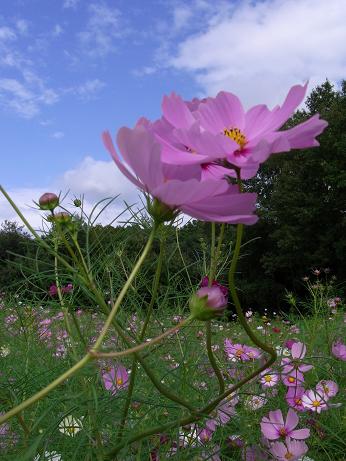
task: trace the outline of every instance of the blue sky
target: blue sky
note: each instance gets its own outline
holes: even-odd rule
[[[0,4],[0,143],[1,160],[0,180],[23,208],[41,192],[53,188],[86,194],[89,204],[99,198],[121,192],[126,199],[135,199],[136,193],[117,172],[100,140],[100,133],[107,128],[114,132],[122,125],[133,125],[140,116],[159,118],[162,95],[174,90],[188,99],[195,96],[213,95],[223,88],[239,94],[246,105],[263,102],[271,106],[281,102],[291,85],[310,79],[310,88],[328,78],[336,84],[346,77],[345,27],[346,7],[344,0],[265,0],[257,1],[201,0],[35,0],[2,0]],[[0,220],[13,217],[13,213],[0,197]],[[34,221],[35,214],[26,208]]]

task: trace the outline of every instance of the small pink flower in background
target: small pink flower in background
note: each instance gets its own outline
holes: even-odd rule
[[[335,396],[338,392],[338,386],[336,382],[329,380],[321,380],[316,386],[316,391],[320,394],[327,400],[331,397]]]
[[[328,408],[327,406],[326,399],[324,395],[320,395],[319,393],[312,390],[307,390],[302,396],[302,405],[306,408],[314,412],[321,413],[322,410],[326,410]]]
[[[203,428],[199,433],[198,431],[198,437],[200,441],[204,444],[209,442],[211,440],[213,433],[214,432],[207,428]]]
[[[346,345],[344,344],[339,340],[332,344],[332,354],[337,358],[343,361],[346,361]]]
[[[106,390],[111,391],[112,395],[115,395],[117,391],[126,388],[128,385],[129,376],[127,370],[122,364],[118,364],[114,367],[109,367],[101,371],[102,377]]]
[[[56,285],[57,284],[52,284],[51,286],[50,284],[49,291],[49,295],[52,296],[52,297],[57,295],[58,293],[58,289]]]
[[[286,400],[289,406],[297,410],[298,411],[304,411],[307,409],[303,406],[302,401],[302,397],[306,390],[302,387],[298,386],[299,387],[288,387],[288,390],[286,394]]]
[[[14,323],[18,320],[18,317],[15,315],[12,314],[4,318],[6,326],[7,325],[10,325]]]
[[[285,366],[281,375],[282,378],[282,382],[288,387],[295,387],[300,386],[302,385],[304,381],[304,377],[303,373],[298,370],[291,367],[290,368],[291,371],[286,371]]]
[[[227,400],[222,402],[219,406],[210,413],[211,418],[207,419],[205,425],[208,430],[214,432],[218,426],[222,426],[228,423],[232,416],[236,414],[235,406],[237,402],[237,399]]]
[[[233,361],[237,361],[239,360],[244,361],[248,361],[256,359],[261,356],[261,351],[258,349],[250,346],[239,344],[233,344],[231,340],[225,338],[225,351],[228,357]]]
[[[73,285],[71,283],[67,284],[68,285],[62,287],[61,291],[65,294],[71,292],[73,289]]]
[[[301,374],[308,371],[314,367],[312,365],[304,364],[300,360],[304,358],[306,353],[306,346],[301,342],[294,342],[291,347],[291,353],[292,359],[284,358],[281,362],[283,366],[282,375],[292,375],[295,370],[297,374],[296,378],[298,379],[298,371],[301,379]],[[295,385],[297,384],[289,378],[288,381],[292,384],[288,384],[284,381],[286,385]],[[299,381],[302,382],[304,381],[304,378]]]
[[[339,297],[335,297],[327,300],[327,305],[331,308],[336,308],[341,302],[341,298]]]
[[[261,383],[263,387],[273,387],[277,385],[280,379],[278,373],[271,371],[273,370],[269,368],[267,369],[261,373],[260,383]]]
[[[310,430],[306,428],[297,430],[295,429],[299,422],[299,418],[297,414],[291,407],[288,411],[286,421],[284,421],[283,416],[281,410],[270,411],[268,417],[263,417],[260,424],[262,433],[268,440],[276,440],[282,437],[290,437],[296,439],[302,440],[308,438],[310,435]]]
[[[285,341],[284,346],[290,350],[291,350],[294,343],[298,341],[295,340],[293,339],[289,339]]]
[[[287,436],[285,443],[281,442],[274,442],[270,448],[270,452],[276,460],[281,461],[296,461],[302,456],[306,454],[308,450],[308,447],[305,442],[291,439]]]
[[[293,324],[290,328],[290,332],[294,334],[299,334],[300,332],[300,330],[298,326],[294,325]]]

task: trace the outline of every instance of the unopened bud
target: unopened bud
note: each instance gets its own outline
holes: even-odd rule
[[[227,305],[227,298],[222,291],[219,286],[212,286],[210,287],[203,287],[198,290],[190,299],[190,308],[193,318],[204,321],[209,320],[213,318],[220,317],[224,312]]]
[[[82,202],[81,201],[80,199],[75,199],[73,202],[73,203],[75,207],[80,207]]]
[[[41,210],[49,210],[51,211],[55,209],[59,204],[59,198],[56,194],[48,192],[42,195],[39,199],[39,205]]]
[[[60,212],[48,217],[48,220],[62,226],[67,226],[70,222],[71,224],[72,219],[70,214],[66,212]]]

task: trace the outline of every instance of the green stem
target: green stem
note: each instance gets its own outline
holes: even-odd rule
[[[268,352],[273,359],[273,363],[276,359],[277,355],[275,350],[257,337],[248,324],[245,316],[242,310],[240,302],[237,293],[235,285],[235,273],[239,256],[240,251],[243,232],[243,224],[237,224],[236,242],[228,278],[229,283],[229,287],[232,298],[237,314],[239,321],[252,342],[266,352]]]
[[[119,294],[117,299],[113,306],[97,340],[96,341],[91,351],[96,352],[101,345],[116,314],[127,291],[131,285],[138,271],[143,263],[145,259],[148,254],[155,236],[156,228],[155,225],[150,234],[149,238],[143,251],[140,257],[137,261],[130,275]]]
[[[211,321],[209,320],[210,321],[206,321],[206,344],[207,354],[211,365],[218,380],[219,384],[219,391],[221,395],[224,392],[225,388],[225,384],[222,373],[219,368],[212,350],[211,331]]]
[[[103,340],[107,333],[109,327],[112,322],[117,311],[128,289],[141,266],[151,246],[156,228],[154,227],[150,235],[142,254],[134,266],[133,270],[121,291],[111,310],[99,336],[96,341],[91,351],[89,352],[79,361],[72,367],[61,375],[40,391],[12,409],[0,417],[0,424],[15,416],[34,403],[47,395],[51,391],[84,366],[93,358],[92,353],[95,353],[101,345]],[[97,293],[105,305],[104,300],[97,291]]]
[[[215,249],[215,240],[216,242],[215,234],[215,230],[216,226],[214,221],[211,224],[211,252],[210,263],[209,282],[209,286],[211,286],[213,281],[215,277],[216,268]]]
[[[164,247],[164,239],[163,236],[160,240],[160,245],[159,256],[155,274],[153,284],[151,299],[148,308],[146,317],[140,333],[139,339],[140,343],[144,338],[153,310],[157,295],[162,268],[163,261]],[[118,439],[121,439],[125,425],[131,403],[133,391],[134,391],[136,374],[137,374],[137,361],[135,357],[134,357],[132,362],[130,380],[126,399],[122,414],[119,428],[117,436]]]

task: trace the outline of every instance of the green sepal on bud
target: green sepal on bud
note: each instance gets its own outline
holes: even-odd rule
[[[64,227],[68,227],[68,225],[72,222],[72,218],[70,214],[66,212],[58,212],[60,213],[56,213],[49,216],[47,218],[48,221],[61,226]]]
[[[151,201],[148,197],[147,200],[147,206],[148,212],[152,217],[157,225],[162,223],[171,221],[175,219],[179,212],[176,210],[169,207],[165,204],[156,198]]]
[[[219,317],[219,312],[214,308],[208,306],[208,295],[200,297],[195,294],[190,297],[189,304],[192,318],[203,321],[207,321],[217,317]]]
[[[48,211],[46,210],[53,211],[59,204],[59,197],[55,194],[54,193],[46,192],[39,199],[39,200],[38,204],[41,210],[43,210]]]

